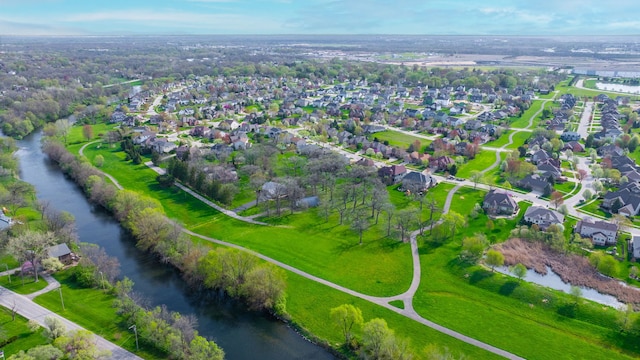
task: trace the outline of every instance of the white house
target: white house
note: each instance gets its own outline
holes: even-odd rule
[[[602,246],[615,245],[617,240],[618,225],[604,221],[593,221],[590,219],[586,219],[578,222],[576,226],[575,231],[585,238],[591,238],[594,245]]]

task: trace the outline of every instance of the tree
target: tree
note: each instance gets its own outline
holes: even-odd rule
[[[39,232],[28,230],[26,232],[10,238],[7,244],[7,251],[21,261],[28,261],[33,265],[35,276],[35,281],[38,282],[38,272],[37,270],[41,259],[47,255],[47,249],[57,243],[52,232]]]
[[[574,304],[577,305],[579,301],[579,300],[583,293],[581,288],[577,286],[571,286],[570,289],[570,293],[572,297],[574,300]]]
[[[362,245],[362,239],[364,231],[368,229],[370,225],[367,216],[367,211],[363,208],[359,208],[354,211],[353,216],[351,223],[351,229],[356,232],[359,236],[359,244]]]
[[[577,177],[580,182],[582,182],[588,175],[588,174],[587,170],[583,169],[578,169],[577,173]]]
[[[388,326],[385,320],[380,318],[374,318],[363,325],[362,350],[373,359],[380,359],[383,347],[383,345],[388,338],[394,336],[393,332]]]
[[[458,228],[466,226],[466,221],[464,217],[460,214],[454,211],[450,211],[442,216],[442,222],[443,226],[449,229],[451,234],[452,239],[454,239]]]
[[[53,341],[62,336],[66,333],[66,328],[62,321],[58,317],[48,316],[44,318],[45,326],[45,332],[48,338]]]
[[[83,128],[83,135],[86,140],[89,141],[93,138],[93,129],[91,125],[84,125]]]
[[[398,211],[395,217],[395,222],[397,227],[400,231],[401,241],[405,241],[406,236],[409,230],[413,225],[415,221],[416,215],[418,210],[414,208],[409,208]]]
[[[186,359],[201,360],[224,360],[224,352],[215,342],[207,340],[207,339],[201,336],[195,336],[191,341],[189,345],[189,354]]]
[[[284,313],[284,309],[276,309],[276,305],[285,297],[284,293],[286,286],[286,275],[283,270],[270,263],[266,263],[254,267],[247,273],[243,283],[240,288],[240,292],[248,303],[250,308],[254,310],[278,310],[278,313]]]
[[[519,263],[512,267],[511,271],[519,280],[520,281],[525,277],[527,272],[527,268],[521,263]]]
[[[563,194],[558,191],[554,191],[551,193],[550,200],[551,204],[554,205],[554,206],[557,211],[558,206],[562,205],[564,201],[563,198]]]
[[[485,260],[486,264],[490,266],[493,273],[495,267],[502,266],[503,266],[504,262],[504,255],[500,252],[494,249],[491,249],[487,252]]]
[[[55,128],[56,136],[60,137],[62,138],[65,145],[67,145],[67,140],[70,130],[72,126],[68,119],[60,119],[55,122]]]
[[[480,171],[476,170],[472,170],[474,171],[471,171],[469,179],[474,183],[474,189],[476,188],[478,181],[479,183],[482,179],[483,175]]]
[[[31,196],[35,193],[35,189],[31,184],[18,180],[12,182],[5,186],[5,188],[7,191],[2,200],[9,207],[11,215],[15,216],[18,210],[28,205],[27,198]]]
[[[362,315],[362,313],[360,309],[350,304],[343,304],[330,310],[330,316],[332,320],[341,330],[345,338],[345,344],[350,347],[352,335],[352,330],[354,326],[361,327],[364,321]]]
[[[77,330],[67,335],[57,338],[54,342],[54,346],[55,346],[64,351],[69,359],[106,359],[111,356],[111,352],[107,350],[101,350],[97,348],[96,342],[92,333],[86,330]]]
[[[63,358],[64,354],[61,350],[56,348],[50,344],[38,346],[30,349],[26,352],[22,350],[18,353],[13,355],[9,358],[13,360],[57,360]]]
[[[94,162],[93,162],[95,166],[99,168],[103,166],[104,162],[104,159],[103,155],[99,154],[94,157]]]
[[[476,263],[481,257],[487,245],[487,240],[483,235],[477,234],[475,236],[469,237],[465,237],[462,242],[462,251],[460,256],[464,260],[472,263]]]

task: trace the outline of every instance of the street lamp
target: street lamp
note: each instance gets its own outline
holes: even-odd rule
[[[138,341],[137,328],[135,324],[131,326],[130,325],[129,329],[134,331],[136,343],[136,351],[139,351]]]
[[[65,309],[62,293],[61,288],[62,287],[58,287],[59,292],[62,306],[63,312]]]

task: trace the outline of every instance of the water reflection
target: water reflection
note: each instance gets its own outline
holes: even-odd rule
[[[526,276],[522,279],[528,282],[534,283],[567,293],[570,293],[572,285],[564,282],[559,275],[553,272],[551,268],[547,266],[547,274],[544,275],[537,273],[532,269],[527,269]],[[621,309],[625,307],[625,304],[619,301],[613,296],[601,293],[594,289],[586,287],[579,287],[582,291],[582,297],[586,299],[616,308]],[[508,275],[513,276],[508,267],[496,267],[495,271]]]

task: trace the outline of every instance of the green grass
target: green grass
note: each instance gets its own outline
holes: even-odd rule
[[[70,270],[66,270],[54,275],[61,284],[65,308],[63,311],[59,291],[48,292],[35,298],[35,302],[120,346],[135,353],[135,341],[127,329],[129,324],[124,323],[124,319],[116,313],[116,309],[112,306],[115,299],[110,293],[97,289],[79,287],[72,279]],[[158,355],[156,350],[140,341],[140,350],[137,354],[146,359],[160,359],[164,357]]]
[[[505,145],[509,142],[509,135],[514,132],[511,130],[505,131],[500,137],[499,139],[483,144],[483,146],[493,147],[497,147],[497,148],[501,147]]]
[[[338,225],[337,213],[327,222],[316,214],[316,210],[284,216],[278,222],[282,227],[267,227],[247,224],[230,218],[207,206],[198,200],[174,187],[169,189],[161,189],[155,180],[155,173],[143,165],[134,165],[124,161],[124,152],[90,146],[84,152],[91,158],[99,153],[104,155],[105,163],[102,170],[112,174],[127,189],[134,190],[159,200],[168,216],[179,221],[192,230],[207,236],[239,244],[318,276],[364,293],[383,296],[396,294],[405,290],[411,279],[411,264],[405,260],[409,258],[410,246],[384,237],[383,222],[364,233],[364,245],[358,245],[358,236],[346,225]]]
[[[288,273],[287,309],[298,325],[317,336],[326,340],[337,349],[344,341],[343,336],[331,321],[329,315],[330,309],[343,304],[352,304],[362,310],[365,322],[375,318],[383,318],[387,321],[389,328],[393,329],[400,338],[410,338],[410,348],[416,352],[420,352],[429,344],[437,344],[440,348],[448,347],[455,355],[464,354],[467,359],[498,359],[499,357],[474,346],[462,342],[420,324],[397,313],[373,304],[364,300],[350,296],[341,292],[301,277],[293,273]],[[361,329],[357,328],[353,330],[356,337],[361,338],[362,334]]]
[[[458,255],[461,248],[461,240],[464,235],[476,232],[487,233],[486,217],[481,216],[474,220],[470,218],[468,228],[460,231],[454,240],[449,239],[445,244],[433,243],[427,236],[420,249],[422,272],[422,283],[413,302],[417,312],[428,319],[475,338],[529,359],[570,358],[630,358],[617,349],[610,349],[611,341],[621,346],[627,346],[616,339],[617,331],[611,329],[615,324],[616,312],[611,309],[605,310],[599,305],[588,304],[580,305],[574,318],[561,315],[568,305],[567,296],[523,282],[518,284],[512,279],[475,266],[469,267],[459,262]],[[498,226],[490,232],[496,234],[496,242],[507,238],[509,230],[515,226],[515,220],[509,220],[502,230]],[[470,204],[455,200],[453,210],[466,208]],[[480,199],[479,194],[468,191],[460,195],[466,198]],[[520,218],[529,204],[521,203]],[[552,299],[547,306],[541,301],[542,297]]]
[[[16,354],[21,350],[27,351],[29,349],[38,346],[47,344],[48,342],[41,327],[35,332],[31,332],[28,327],[28,320],[19,315],[16,315],[15,320],[12,320],[11,311],[3,307],[0,307],[0,324],[2,324],[2,329],[7,338],[16,337],[18,338],[2,347],[6,358],[8,358],[12,355]]]
[[[34,276],[25,276],[24,279],[18,275],[12,275],[10,280],[8,276],[4,276],[0,277],[0,286],[4,287],[10,290],[20,294],[26,295],[41,290],[46,287],[48,283],[40,277],[37,283]]]
[[[383,131],[371,135],[371,139],[377,138],[381,142],[388,141],[390,146],[395,146],[400,147],[406,150],[409,146],[415,142],[416,140],[420,142],[421,146],[420,152],[423,152],[425,147],[431,143],[431,140],[426,139],[405,134],[400,132],[394,131]]]
[[[513,135],[513,143],[507,146],[508,149],[516,149],[521,146],[523,146],[526,140],[530,138],[531,134],[530,132],[525,131],[521,131],[516,133]]]
[[[568,194],[572,192],[576,184],[576,183],[568,181],[567,181],[563,183],[557,183],[554,185],[554,189],[566,194]]]
[[[579,211],[583,211],[589,213],[595,214],[601,216],[605,218],[610,218],[611,214],[607,212],[606,212],[600,208],[600,204],[602,203],[602,200],[596,200],[578,208]]]
[[[531,118],[535,113],[541,109],[543,101],[534,101],[530,107],[530,108],[525,111],[524,112],[521,117],[517,118],[512,124],[511,122],[511,128],[526,128],[528,125]]]
[[[77,124],[72,127],[67,138],[67,143],[71,145],[74,144],[83,143],[87,141],[83,134],[83,125]],[[92,126],[93,132],[93,137],[91,141],[99,139],[99,134],[104,134],[105,136],[107,132],[113,130],[118,124],[99,123]]]
[[[457,176],[463,178],[468,178],[473,170],[481,171],[487,168],[492,165],[496,160],[496,152],[487,150],[482,150],[477,154],[475,158],[460,166],[456,175]]]

